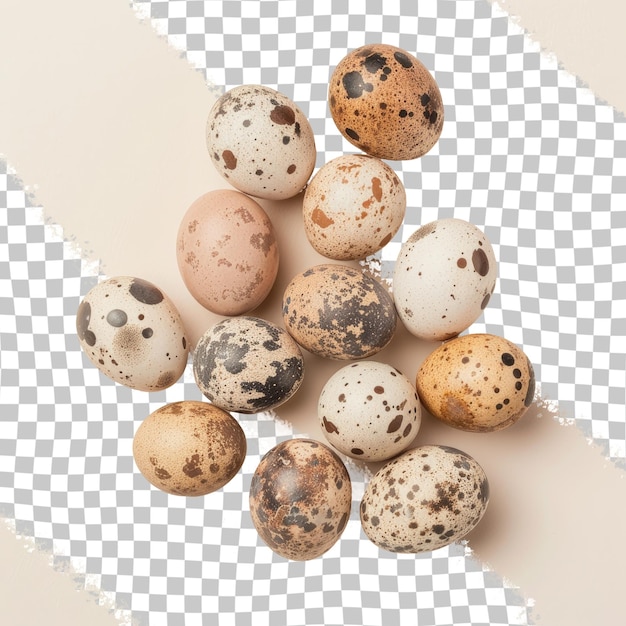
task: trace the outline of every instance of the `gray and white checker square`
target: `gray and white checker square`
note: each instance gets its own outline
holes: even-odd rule
[[[406,0],[317,2],[224,0],[154,2],[135,0],[132,7],[206,76],[207,88],[224,90],[243,83],[263,83],[296,100],[312,122],[318,149],[318,165],[353,148],[340,137],[325,103],[331,69],[352,48],[380,40],[414,52],[433,73],[440,86],[446,109],[444,132],[434,150],[417,161],[392,163],[407,187],[408,207],[404,227],[378,257],[383,277],[390,278],[400,245],[421,224],[449,215],[467,219],[486,231],[499,261],[499,287],[473,331],[503,335],[522,346],[535,366],[542,398],[558,403],[560,415],[571,419],[617,465],[626,469],[625,364],[626,256],[626,121],[550,60],[502,14],[484,0],[443,0],[420,4]],[[245,494],[262,453],[294,433],[271,415],[237,416],[248,438],[248,455],[240,473],[222,490],[203,499],[174,498],[150,487],[133,466],[132,436],[141,419],[167,401],[201,398],[188,367],[183,380],[164,392],[145,395],[110,382],[82,356],[75,333],[75,313],[80,299],[101,277],[48,225],[15,173],[0,160],[0,511],[18,531],[52,552],[58,567],[70,562],[85,586],[96,586],[115,603],[120,613],[139,625],[384,624],[533,624],[532,605],[519,591],[475,559],[463,543],[418,556],[383,553],[364,537],[358,521],[358,503],[366,478],[351,469],[354,493],[353,515],[340,542],[324,557],[308,562],[287,562],[264,547],[251,523]]]

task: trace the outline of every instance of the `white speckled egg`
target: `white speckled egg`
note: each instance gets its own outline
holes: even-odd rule
[[[273,225],[263,208],[253,199],[238,191],[227,189],[219,189],[205,193],[194,201],[184,215],[179,227],[176,246],[178,267],[186,286],[197,301],[207,309],[220,315],[238,315],[250,312],[262,303],[272,289],[279,268],[279,252]]]
[[[349,154],[332,159],[320,168],[307,186],[303,200],[303,216],[306,235],[313,248],[326,257],[339,260],[351,260],[362,259],[384,247],[398,231],[403,221],[406,208],[406,194],[404,186],[391,167],[379,159],[364,154]]]
[[[441,341],[458,335],[478,319],[486,306],[495,288],[497,276],[497,264],[492,246],[482,231],[474,225],[464,220],[453,218],[445,218],[426,224],[413,233],[402,246],[395,265],[393,280],[393,295],[399,317],[409,332],[421,339]]]
[[[283,317],[286,329],[302,347],[314,354],[326,358],[341,360],[354,360],[371,356],[384,348],[392,339],[396,329],[397,318],[393,300],[386,288],[376,279],[356,268],[335,264],[322,264],[313,267],[295,276],[288,285],[283,295]]]
[[[240,316],[226,319],[212,326],[201,337],[193,353],[193,371],[198,388],[211,402],[225,410],[249,414],[272,409],[287,401],[300,387],[304,373],[304,361],[299,347],[285,330],[265,320],[248,316]]]
[[[233,187],[245,193],[261,198],[277,200],[293,197],[304,189],[313,171],[317,155],[313,131],[308,120],[298,106],[286,96],[277,91],[263,85],[241,85],[226,92],[214,104],[208,116],[206,131],[208,151],[217,170]]]
[[[422,402],[432,415],[451,426],[467,431],[480,432],[490,432],[509,427],[520,419],[534,400],[535,380],[533,367],[525,353],[516,345],[502,337],[490,334],[477,333],[464,335],[446,342],[433,351],[423,362],[416,376],[416,387]]]
[[[329,442],[341,452],[353,458],[368,461],[381,461],[389,459],[401,452],[413,442],[421,426],[421,405],[416,391],[409,379],[392,366],[385,363],[365,360],[345,366],[333,374],[323,387],[318,404],[318,414],[322,431]]]
[[[457,449],[440,445],[425,445],[407,451],[384,465],[367,484],[360,506],[360,515],[362,527],[369,539],[381,549],[402,553],[417,553],[435,550],[460,540],[470,532],[482,518],[487,508],[489,497],[489,484],[483,468],[469,455]]]
[[[246,456],[247,444],[243,430],[235,418],[225,411],[207,402],[191,401],[179,401],[162,406],[143,420],[133,438],[133,457],[140,472],[153,485],[169,494],[187,496],[202,496],[216,491],[232,480],[242,466]]]
[[[350,478],[345,465],[334,451],[320,442],[304,438],[297,438],[281,442],[263,456],[252,478],[249,493],[250,514],[254,525],[263,541],[276,553],[285,558],[295,560],[309,560],[320,556],[333,547],[345,529],[350,516],[352,500],[352,490]]]
[[[76,316],[76,327],[81,347],[93,364],[112,380],[131,388],[143,391],[159,391],[171,386],[180,378],[186,366],[189,350],[181,317],[174,304],[163,291],[148,281],[134,277],[122,276],[108,279],[96,284],[85,296],[78,308]]]

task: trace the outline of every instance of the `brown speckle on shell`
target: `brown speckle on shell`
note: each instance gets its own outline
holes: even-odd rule
[[[343,58],[332,73],[329,85],[328,100],[333,120],[346,139],[368,154],[386,159],[397,160],[417,158],[429,151],[437,141],[443,129],[444,111],[440,91],[433,77],[419,60],[404,50],[385,44],[372,44],[355,49]],[[417,112],[406,107],[408,103],[419,103],[421,109]],[[358,108],[352,105],[358,101]]]
[[[294,439],[285,441],[271,449],[261,460],[252,478],[249,494],[252,521],[260,536],[271,549],[284,558],[295,560],[308,560],[319,556],[327,551],[336,543],[346,526],[350,513],[352,493],[349,475],[342,461],[329,447],[309,439]]]

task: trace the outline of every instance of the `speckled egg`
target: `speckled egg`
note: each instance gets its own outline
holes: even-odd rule
[[[182,375],[187,363],[189,349],[181,317],[174,304],[161,289],[150,282],[136,277],[120,276],[107,279],[97,284],[88,292],[80,303],[76,315],[76,328],[81,347],[90,361],[110,379],[125,386],[142,391],[159,391],[173,385]]]
[[[413,233],[402,246],[396,261],[393,278],[393,295],[399,317],[409,332],[421,339],[441,341],[458,335],[478,319],[487,305],[496,285],[497,275],[497,264],[492,246],[483,232],[476,226],[464,220],[453,218],[445,218],[426,224]]]
[[[283,316],[285,327],[298,344],[310,352],[322,357],[340,360],[350,360],[368,357],[380,351],[391,341],[396,329],[396,314],[393,300],[387,290],[378,280],[356,268],[334,264],[322,264],[313,267],[295,276],[288,285],[283,296]]]
[[[337,128],[349,142],[370,155],[389,160],[406,160],[420,157],[428,152],[436,143],[441,135],[444,119],[444,108],[439,88],[435,80],[423,63],[405,50],[387,44],[370,44],[353,50],[338,63],[331,76],[328,95],[330,111]]]
[[[212,326],[201,337],[193,353],[193,373],[199,389],[213,403],[228,411],[250,414],[272,409],[287,401],[300,387],[304,374],[304,361],[299,346],[285,330],[265,320],[248,316],[240,316],[226,319]]]
[[[410,450],[390,461],[379,470],[366,486],[360,507],[361,526],[368,538],[381,549],[401,553],[416,553],[432,551],[460,540],[476,526],[485,513],[489,498],[489,484],[483,468],[469,455],[457,449],[439,445],[425,445]]]
[[[206,402],[192,401],[181,401],[162,406],[145,418],[137,430],[133,440],[133,456],[138,469],[153,486],[173,495],[200,496],[216,491],[232,480],[242,466],[246,456],[247,444],[243,430],[235,418],[228,413]]]
[[[218,172],[236,189],[256,197],[277,200],[293,197],[304,189],[314,169],[317,154],[313,131],[308,120],[298,106],[282,93],[262,85],[242,85],[229,90],[216,100],[208,116],[206,131],[208,151]]]
[[[446,423],[462,430],[478,432],[496,431],[510,426],[520,419],[534,400],[535,384],[534,370],[527,356],[517,345],[498,335],[476,333],[464,335],[444,343],[431,353],[423,362],[416,375],[416,387],[422,403],[432,415]]]
[[[193,202],[181,220],[177,237],[177,260],[180,273],[186,286],[195,299],[203,306],[216,314],[230,316],[248,313],[262,303],[271,290],[277,275],[279,264],[279,251],[274,229],[269,217],[264,210],[256,201],[239,191],[224,189],[205,193]]]
[[[304,561],[319,557],[333,547],[345,529],[350,516],[352,496],[351,480],[345,466],[336,453],[322,443],[310,439],[298,438],[285,441],[272,448],[261,460],[252,478],[249,493],[250,512],[253,523],[261,538],[274,552],[287,559]]]
[[[389,243],[402,224],[406,208],[406,194],[404,186],[391,167],[379,159],[364,154],[348,154],[333,159],[322,166],[309,183],[303,199],[303,216],[306,235],[313,248],[326,257],[338,260],[358,260],[375,253]]]
[[[329,443],[341,452],[353,458],[365,461],[385,461],[400,453],[414,441],[421,424],[421,405],[415,389],[410,380],[394,367],[385,363],[366,360],[344,366],[329,378],[322,390],[318,404],[318,416],[322,431]]]

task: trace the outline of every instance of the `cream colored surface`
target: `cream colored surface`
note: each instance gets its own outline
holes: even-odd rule
[[[626,3],[620,0],[489,0],[509,13],[514,21],[527,31],[530,37],[539,43],[546,53],[554,54],[563,68],[581,79],[599,99],[608,103],[621,112],[626,113],[626,82],[620,77],[624,74],[621,68],[626,56],[624,34],[624,25],[626,21]]]
[[[201,77],[146,24],[139,21],[125,0],[67,0],[63,2],[3,0],[0,19],[0,82],[7,97],[0,98],[0,150],[54,222],[91,258],[101,259],[105,274],[134,274],[155,282],[178,304],[193,340],[216,318],[197,305],[185,289],[177,270],[173,240],[181,217],[196,196],[224,184],[212,168],[204,143],[204,121],[214,98]],[[487,435],[463,433],[425,419],[416,443],[445,443],[464,449],[481,461],[490,478],[493,497],[485,518],[470,537],[470,545],[479,557],[536,601],[538,623],[547,626],[586,626],[590,624],[614,624],[623,613],[622,598],[626,543],[618,541],[626,524],[626,480],[575,427],[561,426],[547,408],[536,407],[512,429]],[[623,24],[623,20],[604,15],[624,10],[621,2],[583,1],[533,2],[503,2],[515,11],[536,9],[520,18],[543,41],[544,32],[556,54],[602,97],[616,98],[615,105],[624,108],[618,79],[624,52],[624,37],[605,24]],[[26,564],[33,555],[20,553],[13,538],[0,531],[6,571],[10,573],[12,610],[0,605],[1,622],[17,624],[16,609],[24,624],[64,625],[85,602],[83,595],[59,582],[64,577],[51,569],[33,586],[34,574]],[[275,223],[283,262],[271,297],[256,313],[277,322],[280,294],[294,273],[322,259],[307,246],[297,199],[283,203],[262,203]],[[326,378],[342,365],[308,357],[306,381],[299,393],[278,412],[299,431],[321,438],[312,410]],[[412,377],[429,348],[401,331],[380,356]],[[63,619],[49,612],[45,621],[30,613],[49,600],[66,610]],[[592,39],[583,45],[572,33],[583,32]],[[551,12],[557,4],[561,10],[558,18]],[[612,67],[607,75],[597,70]]]

